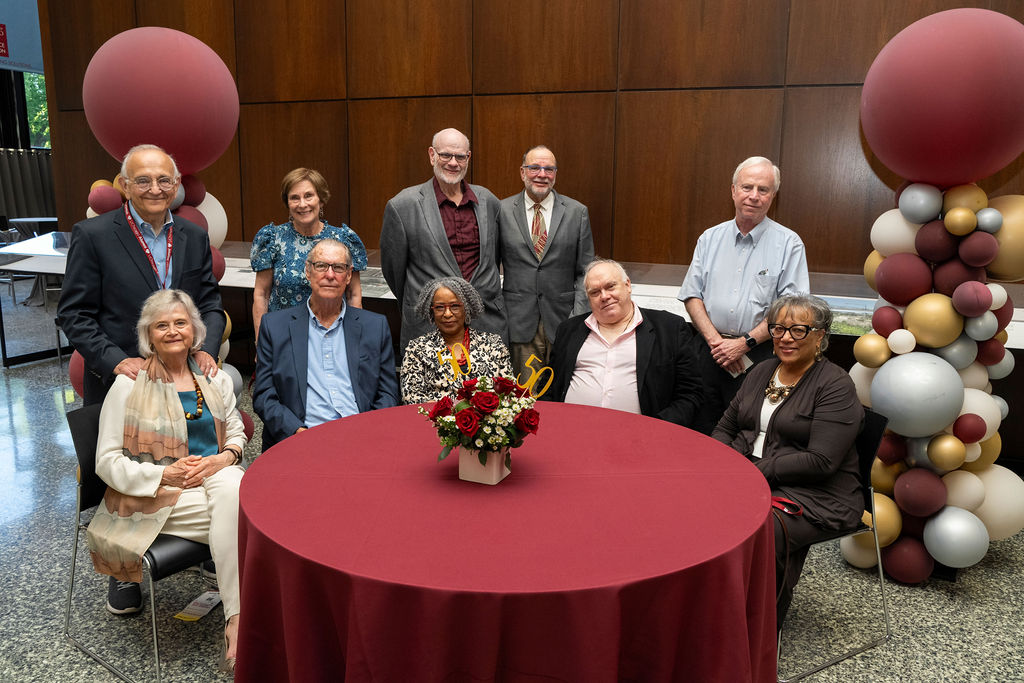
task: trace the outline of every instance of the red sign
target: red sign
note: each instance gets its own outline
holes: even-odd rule
[[[4,24],[0,24],[0,57],[6,58],[9,57],[9,53],[7,36],[6,25]]]

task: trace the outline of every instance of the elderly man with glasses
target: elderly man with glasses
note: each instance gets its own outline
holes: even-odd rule
[[[380,239],[380,253],[383,275],[399,303],[402,322],[399,348],[404,349],[410,340],[431,331],[430,323],[419,318],[414,311],[417,297],[427,283],[439,277],[462,277],[479,292],[485,303],[484,314],[476,321],[478,329],[498,334],[507,341],[507,325],[498,267],[498,238],[497,219],[500,203],[493,193],[483,187],[465,182],[471,155],[468,138],[458,130],[450,128],[436,133],[427,154],[435,176],[425,183],[404,189],[387,202],[385,209]]]
[[[144,300],[159,289],[180,289],[191,295],[207,328],[206,342],[193,356],[200,369],[211,376],[217,372],[216,358],[226,322],[217,281],[214,277],[209,239],[205,229],[169,212],[181,180],[175,161],[162,148],[146,144],[134,147],[124,156],[120,177],[121,189],[129,201],[117,209],[74,225],[58,311],[58,323],[73,346],[85,358],[84,403],[101,403],[118,373],[135,379],[143,362],[137,347],[136,325]]]
[[[345,292],[351,278],[352,260],[347,245],[332,239],[323,239],[312,249],[306,259],[304,272],[311,286],[311,294],[305,303],[265,314],[261,322],[257,344],[257,361],[253,390],[253,406],[263,422],[262,447],[264,451],[286,438],[310,427],[353,414],[398,405],[399,397],[392,340],[386,318],[381,315],[346,305]]]

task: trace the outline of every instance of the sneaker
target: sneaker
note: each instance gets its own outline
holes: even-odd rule
[[[140,584],[131,582],[119,581],[110,576],[106,609],[113,614],[122,615],[132,614],[138,612],[142,609],[142,597]]]

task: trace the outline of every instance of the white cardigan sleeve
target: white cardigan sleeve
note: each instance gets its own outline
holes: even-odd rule
[[[119,374],[105,399],[100,413],[99,430],[96,455],[96,473],[112,488],[126,495],[145,497],[155,497],[162,476],[163,466],[135,461],[123,455],[124,430],[127,399],[134,385],[134,380]]]

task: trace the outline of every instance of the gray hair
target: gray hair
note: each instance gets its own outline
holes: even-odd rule
[[[530,148],[523,154],[522,160],[522,164],[526,165],[528,156],[530,152],[541,150],[545,150],[552,153],[552,157],[554,155],[551,149],[545,145],[541,144]]]
[[[774,301],[769,308],[766,317],[769,324],[774,324],[783,309],[791,311],[794,309],[809,312],[812,317],[812,326],[825,332],[821,344],[821,351],[826,350],[828,346],[833,315],[828,303],[818,297],[808,294],[792,294],[781,296]]]
[[[585,266],[583,282],[584,286],[592,269],[602,265],[612,265],[618,269],[624,281],[629,280],[629,276],[623,266],[618,262],[612,259],[602,258],[596,258]]]
[[[739,174],[747,168],[760,165],[767,165],[771,167],[774,177],[774,184],[773,193],[777,193],[781,185],[781,176],[780,169],[776,166],[767,158],[760,156],[753,156],[746,159],[739,164],[735,170],[732,179],[734,185],[738,182]]]
[[[344,243],[332,238],[324,238],[315,244],[306,256],[305,262],[305,266],[307,269],[314,260],[314,254],[317,253],[320,248],[324,246],[339,247],[345,250],[350,266],[352,265],[352,260],[351,251],[348,246]]]
[[[137,325],[138,348],[144,358],[149,358],[155,353],[149,340],[149,328],[160,316],[167,313],[176,306],[180,305],[184,308],[193,328],[194,339],[191,347],[192,351],[199,350],[205,339],[207,329],[193,300],[187,292],[175,289],[161,289],[151,294],[145,301],[141,310]]]
[[[153,144],[140,144],[130,148],[123,158],[120,173],[123,179],[128,180],[128,163],[130,159],[136,152],[147,151],[158,151],[164,154],[170,159],[173,171],[173,179],[176,181],[180,180],[181,176],[173,156],[168,153],[162,148]]]
[[[433,297],[440,288],[448,288],[465,308],[465,323],[467,324],[475,317],[479,317],[483,314],[484,306],[482,299],[476,289],[464,279],[453,277],[445,277],[432,280],[423,287],[415,303],[414,310],[417,317],[432,323],[434,322],[432,311]]]

